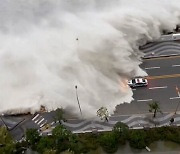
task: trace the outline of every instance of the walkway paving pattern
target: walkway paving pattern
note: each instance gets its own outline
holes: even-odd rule
[[[180,55],[180,42],[178,41],[166,41],[164,42],[160,42],[148,43],[148,44],[141,47],[140,48],[141,51],[145,53],[145,58],[152,57],[168,56],[173,55]]]
[[[83,133],[96,131],[100,132],[105,131],[111,131],[116,123],[119,122],[121,122],[127,124],[130,128],[131,129],[153,128],[154,127],[168,126],[172,125],[176,126],[180,126],[180,112],[175,113],[177,114],[171,113],[158,113],[155,119],[154,117],[153,119],[152,114],[131,115],[124,115],[112,116],[110,117],[108,122],[106,121],[100,121],[82,120],[72,119],[65,122],[62,121],[62,123],[67,129],[72,131],[74,133]],[[51,126],[52,128],[43,132],[44,133],[51,133],[51,131],[56,125],[57,127],[58,123],[52,123]],[[170,123],[170,119],[173,118],[174,118],[174,122],[172,123]]]

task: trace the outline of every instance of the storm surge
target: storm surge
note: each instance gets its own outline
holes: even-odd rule
[[[136,76],[142,76],[147,74],[139,66],[142,62],[141,58],[144,54],[139,51],[139,46],[159,38],[163,29],[173,30],[180,21],[180,0],[153,0],[149,1],[145,0],[61,0],[30,0],[26,1],[22,0],[0,0],[0,86],[1,90],[0,95],[0,112],[16,113],[33,112],[38,111],[41,105],[45,106],[49,111],[61,107],[74,114],[80,115],[78,105],[76,98],[76,85],[83,116],[87,118],[95,116],[98,109],[104,105],[111,114],[115,109],[116,105],[126,102],[129,103],[134,99],[132,97],[133,93],[126,83],[129,78]]]

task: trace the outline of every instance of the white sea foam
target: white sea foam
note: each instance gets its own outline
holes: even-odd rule
[[[126,85],[126,79],[138,75],[146,75],[139,67],[141,61],[140,57],[143,55],[138,49],[138,45],[159,37],[162,29],[173,29],[179,23],[180,7],[180,0],[175,0],[171,1],[167,0],[153,0],[149,1],[145,0],[75,0],[77,1],[69,0],[31,0],[27,1],[21,0],[0,0],[0,83],[1,90],[0,95],[0,111],[23,112],[29,111],[34,112],[39,109],[40,105],[45,105],[49,111],[58,107],[62,107],[74,113],[79,115],[79,111],[75,93],[75,85],[78,85],[78,94],[84,118],[96,115],[96,111],[102,106],[106,106],[111,113],[112,113],[116,105],[125,102],[131,102],[132,98],[132,91]]]

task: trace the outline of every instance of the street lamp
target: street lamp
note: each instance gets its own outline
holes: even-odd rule
[[[178,87],[176,85],[176,91],[178,95],[179,99],[180,97],[180,93]],[[180,103],[180,101],[179,101],[176,108],[175,113],[175,115],[177,111]]]
[[[82,118],[82,112],[79,100],[77,90],[77,84],[75,87],[76,91],[76,95],[79,108],[81,116]]]

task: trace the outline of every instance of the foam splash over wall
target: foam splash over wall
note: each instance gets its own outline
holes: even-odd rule
[[[153,1],[139,0],[110,0],[89,0],[85,1],[81,0],[74,1],[70,0],[62,0],[58,1],[52,0],[31,0],[27,1],[19,0],[10,1],[6,0],[0,0],[0,43],[0,85],[1,89],[0,96],[1,112],[7,111],[15,113],[30,111],[33,112],[37,111],[41,105],[45,105],[48,110],[52,110],[58,107],[62,107],[69,111],[79,115],[79,111],[75,93],[75,85],[78,85],[78,93],[81,106],[84,117],[93,117],[101,106],[106,106],[111,114],[117,105],[126,102],[131,102],[133,94],[131,90],[125,83],[128,78],[138,75],[147,75],[144,71],[139,68],[143,54],[138,50],[138,46],[148,41],[159,37],[162,29],[173,29],[179,22],[180,18],[180,2],[176,0],[170,2],[166,0]]]

